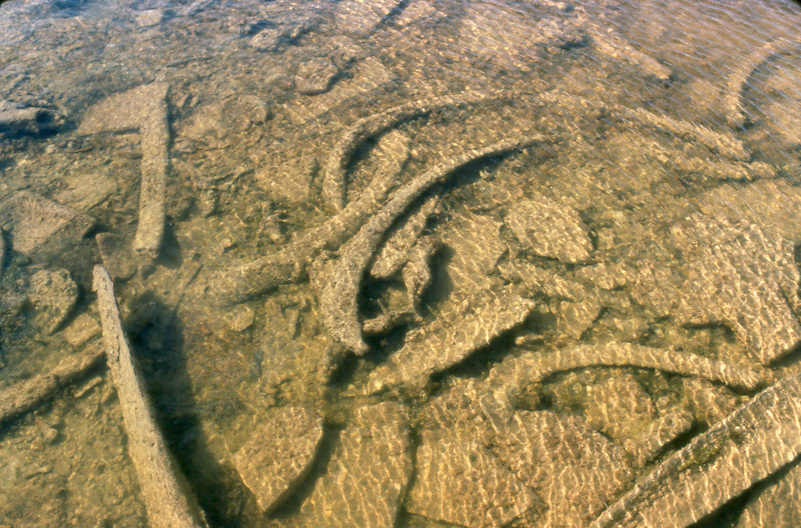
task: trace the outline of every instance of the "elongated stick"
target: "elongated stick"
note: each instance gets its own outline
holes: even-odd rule
[[[44,401],[50,398],[60,389],[84,375],[91,369],[98,364],[104,355],[102,347],[90,345],[86,351],[66,357],[51,371],[45,374],[40,374],[18,383],[0,392],[0,423],[7,421],[34,408]]]
[[[152,406],[145,396],[144,384],[133,362],[129,346],[122,329],[119,313],[114,294],[112,281],[105,267],[99,265],[94,268],[94,289],[97,294],[101,322],[109,367],[119,398],[128,438],[128,450],[137,472],[150,526],[157,528],[183,528],[207,526],[205,519],[193,496],[188,491],[188,486],[169,452],[156,423]]]

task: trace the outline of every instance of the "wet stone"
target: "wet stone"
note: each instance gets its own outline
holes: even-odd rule
[[[578,263],[587,260],[593,247],[588,235],[588,230],[576,211],[570,207],[540,195],[533,199],[515,203],[504,220],[506,227],[512,231],[519,242],[522,250],[541,256],[553,258],[569,263]]]
[[[502,462],[473,438],[455,431],[440,430],[424,432],[421,446],[417,449],[416,460],[417,475],[409,495],[408,509],[412,513],[434,520],[470,527],[498,527],[506,525],[534,507],[538,501],[537,495],[516,476],[506,468]]]
[[[406,344],[384,364],[375,369],[370,375],[368,382],[368,392],[374,393],[399,384],[416,387],[424,386],[429,376],[458,363],[480,348],[486,346],[495,338],[525,321],[536,305],[534,301],[523,298],[509,288],[496,292],[485,292],[469,298],[462,303],[461,307],[420,329],[408,339]]]
[[[99,233],[95,237],[102,261],[112,278],[116,280],[126,280],[131,278],[137,270],[137,260],[129,242],[125,238],[120,235],[112,233]]]
[[[397,0],[345,0],[337,4],[336,20],[338,28],[342,31],[348,33],[353,33],[360,36],[365,36],[371,33],[380,22],[391,13],[400,2]]]
[[[233,463],[246,486],[253,492],[262,511],[268,513],[272,511],[294,492],[308,472],[313,462],[323,436],[323,418],[313,410],[303,407],[285,407],[276,410],[266,417],[263,426],[233,455]]]
[[[76,349],[80,349],[89,341],[100,334],[101,330],[99,322],[93,317],[86,313],[82,313],[73,319],[71,323],[64,329],[64,336],[68,343]]]
[[[787,527],[796,525],[801,514],[801,462],[797,459],[786,473],[777,475],[778,479],[772,478],[756,486],[752,493],[752,498],[748,501],[744,510],[736,524],[736,528]]]
[[[618,441],[637,438],[640,432],[656,418],[656,411],[648,395],[632,375],[626,374],[591,385],[585,389],[588,397],[584,408],[587,421],[610,437]]]
[[[630,481],[632,474],[625,451],[597,432],[581,416],[566,416],[547,411],[518,411],[504,432],[498,436],[498,455],[520,480],[533,488],[549,507],[541,517],[529,520],[529,526],[586,526],[614,497],[618,491]]]
[[[339,72],[335,65],[328,59],[316,58],[300,64],[295,79],[295,86],[299,93],[306,95],[317,95],[325,92],[330,88]]]
[[[801,327],[797,315],[801,310],[798,291],[799,271],[794,259],[792,244],[773,232],[761,229],[744,221],[735,223],[695,214],[685,222],[674,226],[671,234],[688,255],[688,278],[678,291],[679,297],[674,316],[679,323],[695,325],[724,321],[761,362],[767,364],[785,355],[801,340]]]
[[[356,410],[352,424],[342,432],[325,473],[315,484],[311,494],[301,507],[301,519],[305,526],[384,528],[394,526],[412,471],[412,463],[407,413],[401,405],[393,402],[385,402],[380,404],[363,407]]]
[[[491,275],[502,256],[508,249],[500,235],[500,225],[489,217],[470,213],[465,213],[457,217],[453,226],[442,234],[443,243],[453,251],[452,259],[448,263],[447,268],[455,292],[467,294],[485,290],[491,287],[494,282]]]
[[[18,191],[0,203],[0,224],[10,233],[12,248],[16,251],[46,261],[56,257],[79,243],[94,224],[94,220],[70,208],[28,191]]]
[[[0,99],[0,137],[6,136],[29,135],[37,135],[54,131],[63,124],[64,119],[51,109],[28,106]]]
[[[78,287],[67,270],[61,269],[57,270],[42,270],[31,276],[29,297],[36,310],[35,322],[45,333],[50,334],[54,333],[70,314],[78,299]]]

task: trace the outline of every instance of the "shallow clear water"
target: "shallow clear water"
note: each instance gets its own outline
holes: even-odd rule
[[[130,433],[112,377],[102,359],[16,412],[21,389],[104,347],[91,269],[102,261],[111,271],[124,329],[167,444],[210,526],[586,526],[644,481],[661,491],[629,500],[630,525],[789,526],[799,513],[801,433],[794,424],[792,385],[776,385],[777,402],[763,409],[759,393],[799,374],[801,222],[801,8],[796,2],[525,1],[351,0],[322,2],[12,1],[0,4],[0,250],[0,526],[146,526],[149,514],[129,446]],[[775,416],[776,426],[766,427],[758,416]],[[751,403],[756,419],[736,410]]]

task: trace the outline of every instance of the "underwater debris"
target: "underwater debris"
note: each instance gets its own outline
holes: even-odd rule
[[[442,163],[419,176],[396,191],[388,202],[364,224],[358,233],[341,247],[339,259],[328,264],[328,278],[320,294],[320,304],[321,318],[332,336],[349,350],[363,355],[369,348],[362,339],[358,311],[358,296],[362,278],[368,265],[387,230],[414,201],[434,185],[443,181],[455,171],[467,164],[489,157],[498,155],[517,149],[525,148],[546,140],[545,136],[536,135],[520,138],[509,138],[489,146],[473,150]]]
[[[164,235],[166,208],[166,187],[169,170],[169,145],[170,137],[168,119],[167,94],[170,86],[162,81],[151,84],[141,86],[106,98],[88,110],[78,129],[78,134],[87,135],[106,131],[110,132],[132,129],[140,129],[142,154],[139,211],[139,220],[133,243],[133,247],[146,269],[158,255]]]
[[[107,360],[123,415],[128,442],[128,452],[135,466],[150,525],[154,527],[208,527],[205,518],[169,450],[156,422],[154,410],[146,395],[144,384],[135,364],[122,327],[111,278],[103,266],[97,265],[94,269],[93,286],[97,296]]]
[[[776,472],[801,453],[801,376],[797,375],[778,382],[756,396],[747,404],[733,413],[669,458],[635,485],[633,489],[609,507],[591,524],[592,528],[640,526],[681,527],[690,525],[739,495],[757,482]]]

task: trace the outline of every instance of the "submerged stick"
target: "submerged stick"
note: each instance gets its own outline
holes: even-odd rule
[[[101,346],[89,346],[86,351],[69,356],[59,362],[53,370],[45,374],[40,374],[0,391],[0,423],[14,418],[34,408],[44,401],[50,398],[60,389],[84,375],[101,361],[105,353]]]
[[[362,227],[357,234],[342,246],[339,259],[328,264],[328,268],[324,273],[327,279],[320,295],[320,308],[321,318],[332,336],[348,349],[362,355],[369,349],[363,339],[358,314],[358,296],[362,278],[372,257],[388,229],[413,202],[434,185],[443,181],[455,171],[472,162],[505,153],[514,149],[525,148],[547,139],[542,134],[519,138],[509,138],[483,148],[472,150],[462,155],[444,162],[414,179],[398,190],[379,212],[372,216]]]
[[[304,232],[279,251],[243,265],[234,267],[212,276],[210,283],[220,304],[236,304],[281,285],[292,282],[305,275],[307,266],[322,250],[335,250],[350,237],[354,235],[367,218],[376,212],[396,183],[397,177],[403,169],[408,158],[408,140],[403,137],[387,135],[379,144],[379,155],[382,159],[381,167],[357,200],[352,202],[340,212],[325,222]]]
[[[754,484],[779,470],[801,453],[801,374],[779,382],[759,394],[752,400],[669,458],[605,511],[592,523],[591,528],[657,526],[665,528],[689,526],[741,494]]]
[[[739,62],[737,68],[728,79],[724,99],[726,115],[731,125],[736,128],[744,126],[748,120],[743,109],[741,98],[743,89],[748,85],[748,80],[753,74],[756,69],[773,58],[781,55],[794,53],[801,44],[801,39],[789,42],[782,40],[771,40]]]
[[[133,245],[144,266],[148,268],[158,255],[164,235],[166,211],[166,182],[169,169],[169,132],[167,98],[169,85],[163,81],[142,86],[108,97],[90,109],[78,129],[78,134],[84,135],[107,131],[119,131],[139,128],[142,150],[139,219]]]
[[[503,96],[469,95],[462,97],[456,97],[446,96],[409,102],[369,116],[359,120],[346,130],[334,146],[325,164],[324,169],[322,195],[327,204],[337,210],[344,208],[346,201],[346,182],[345,173],[354,151],[367,139],[377,135],[405,121],[421,117],[436,111],[452,107],[466,106],[499,98]]]
[[[94,267],[94,279],[93,286],[97,296],[108,363],[119,399],[128,438],[128,451],[136,469],[141,490],[148,516],[149,525],[155,528],[167,527],[176,528],[203,527],[207,525],[201,510],[188,490],[188,485],[179,471],[176,463],[170,454],[156,423],[154,410],[145,395],[144,383],[133,362],[129,346],[122,329],[119,312],[114,295],[112,280],[104,267],[99,265]]]

